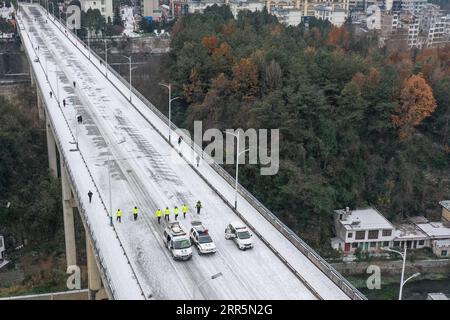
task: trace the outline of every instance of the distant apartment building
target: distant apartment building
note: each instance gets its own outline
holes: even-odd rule
[[[86,11],[89,9],[98,9],[102,15],[103,16],[105,17],[106,21],[108,21],[108,18],[113,19],[113,6],[112,1],[114,0],[81,0],[80,2],[81,6],[81,10]]]
[[[426,4],[427,6],[428,1],[426,0],[402,0],[401,3],[401,10],[403,11],[407,11],[413,13],[419,13]]]
[[[142,17],[143,17],[149,20],[159,20],[162,15],[162,11],[159,4],[159,0],[141,0],[141,9],[140,7]]]
[[[253,0],[251,1],[236,1],[230,0],[228,3],[231,11],[236,19],[240,11],[249,11],[253,12],[258,11],[262,11],[264,8],[264,2],[260,1]]]
[[[345,22],[347,17],[348,11],[342,8],[337,6],[333,6],[317,5],[315,8],[314,16],[318,19],[326,20],[330,21],[331,24],[338,27],[342,26]]]
[[[374,208],[351,210],[348,208],[334,211],[334,228],[336,236],[331,239],[331,245],[334,249],[342,251],[346,254],[350,254],[359,248],[359,250],[367,252],[376,252],[381,250],[385,247],[392,247],[414,249],[431,248],[434,254],[440,257],[450,257],[450,225],[448,221],[450,214],[450,200],[440,202],[442,209],[441,221],[435,222],[429,222],[424,216],[419,216],[410,218],[412,223],[393,225],[378,211]]]

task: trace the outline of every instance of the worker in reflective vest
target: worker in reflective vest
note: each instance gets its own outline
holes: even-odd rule
[[[161,218],[162,214],[162,211],[159,209],[157,209],[155,214],[158,220],[159,225],[160,223]]]
[[[137,220],[138,212],[138,208],[135,206],[133,209],[133,214],[134,220]]]
[[[164,216],[165,220],[170,221],[170,210],[167,206],[164,211]]]
[[[197,212],[197,214],[200,214],[200,211],[202,207],[202,205],[200,201],[199,200],[196,204]]]
[[[116,222],[117,220],[120,224],[121,222],[122,213],[120,209],[118,209],[116,213]]]
[[[175,217],[175,219],[176,221],[179,213],[179,210],[177,206],[175,206],[174,211]]]
[[[184,218],[186,218],[186,214],[188,211],[188,207],[185,203],[182,207],[182,210]]]

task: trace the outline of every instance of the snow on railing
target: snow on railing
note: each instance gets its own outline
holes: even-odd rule
[[[246,189],[238,182],[238,192],[244,198],[270,223],[279,231],[301,252],[317,267],[326,275],[346,294],[352,299],[365,301],[366,297],[319,255],[305,242],[258,200]],[[206,159],[212,168],[225,180],[234,187],[235,183],[235,179],[222,167],[215,162],[210,156],[205,153],[202,148],[198,145],[186,134],[179,130],[178,134],[182,136],[184,140],[202,159]],[[168,118],[135,88],[131,86],[133,94],[137,97],[162,121],[168,124],[169,122]],[[108,65],[106,66],[105,61],[90,49],[91,60],[92,64],[103,74],[102,70],[92,61],[92,56],[96,59],[112,73],[127,88],[129,88],[129,82],[124,78],[114,69]],[[70,33],[82,47],[86,48],[86,44],[80,39],[69,29],[62,25],[68,33]],[[167,138],[151,121],[146,119],[160,135],[168,142]],[[109,78],[106,79],[128,100],[127,93],[122,92]],[[266,243],[272,251],[276,250],[256,231],[256,232]],[[75,43],[70,39],[84,56],[88,57],[84,51]],[[171,123],[174,132],[179,129],[172,121]],[[242,218],[244,217],[231,206],[232,209]],[[56,25],[61,23],[55,18],[53,21]],[[144,118],[146,118],[134,105],[132,101],[131,103]],[[193,165],[193,169],[201,176],[197,169]],[[225,202],[230,203],[223,196],[222,198]],[[276,252],[284,261],[286,260]],[[300,275],[295,271],[296,275]],[[219,195],[221,194],[216,190]]]
[[[58,145],[58,149],[61,156],[64,160],[69,178],[71,182],[72,188],[77,197],[78,207],[80,213],[91,237],[93,245],[95,249],[94,251],[97,255],[98,264],[102,272],[100,274],[104,276],[103,279],[107,285],[113,299],[116,299],[116,289],[111,279],[111,275],[107,267],[104,262],[104,258],[100,248],[97,244],[98,242],[94,232],[92,230],[82,199],[81,195],[75,182],[74,175],[72,171],[60,139],[58,132],[54,129],[52,131],[56,139],[55,140]],[[112,225],[114,232],[129,266],[130,266],[133,276],[137,283],[141,291],[141,295],[146,299],[144,292],[140,283],[139,282],[130,260],[124,248],[116,229],[114,225]],[[79,154],[81,158],[100,199],[102,205],[107,215],[111,217],[113,215],[108,211],[102,197],[99,189],[94,179],[83,155],[80,150]],[[60,108],[62,114],[71,135],[75,142],[75,137],[65,115]],[[36,48],[32,45],[32,41],[25,27],[24,29],[27,36],[36,55],[37,56]],[[51,117],[47,117],[51,124],[53,129],[56,127]],[[40,90],[37,92],[43,92],[41,85],[37,80],[36,82]],[[30,62],[34,60],[29,55],[27,50],[25,50],[26,53]],[[29,19],[28,15],[22,10],[20,15],[23,15]],[[54,93],[55,91],[50,82],[49,81],[48,85]],[[45,74],[45,69],[42,65],[39,59],[39,64]],[[20,34],[20,26],[18,22],[17,27]],[[59,107],[61,105],[57,99]]]

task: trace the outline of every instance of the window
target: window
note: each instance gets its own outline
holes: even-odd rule
[[[422,246],[424,245],[425,241],[423,240],[419,240],[419,245]]]
[[[399,241],[394,241],[394,247],[399,247],[400,243]]]
[[[376,247],[376,242],[370,242],[370,247],[372,248]]]
[[[358,243],[354,242],[353,244],[352,242],[352,248],[356,249],[358,247]]]
[[[384,229],[382,232],[382,236],[385,237],[391,236],[392,234],[392,230],[388,229]]]
[[[442,250],[441,252],[441,256],[447,256],[447,250]]]
[[[357,231],[356,234],[355,238],[358,240],[362,240],[365,239],[365,231]]]
[[[383,247],[388,247],[389,245],[389,241],[384,241],[383,243]]]
[[[379,231],[380,230],[369,230],[368,237],[368,239],[378,239]]]
[[[353,233],[348,233],[348,238],[352,238]]]

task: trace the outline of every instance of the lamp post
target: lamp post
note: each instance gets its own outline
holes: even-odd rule
[[[206,283],[207,281],[212,280],[213,280],[222,276],[223,275],[222,272],[219,272],[205,279],[193,288],[193,293],[192,297],[194,301],[195,297],[196,287],[200,292],[200,287]]]
[[[169,144],[171,144],[171,102],[175,100],[180,98],[181,97],[176,97],[172,98],[171,95],[171,84],[169,83],[170,84],[158,83],[162,86],[166,87],[168,90],[169,91],[168,96],[168,109],[169,107],[168,114],[168,121],[169,133],[168,137],[169,141]]]
[[[129,61],[129,88],[130,94],[129,99],[131,103],[132,100],[132,70],[131,65],[132,67],[132,56],[127,56],[123,55],[123,57],[127,58]]]
[[[235,210],[237,210],[237,206],[238,190],[238,177],[239,159],[240,155],[248,151],[250,149],[246,149],[243,151],[239,152],[239,145],[240,137],[239,132],[236,134],[226,131],[223,131],[227,134],[233,135],[233,136],[237,138],[237,147],[236,166],[236,170],[235,187],[235,206],[234,204]]]
[[[402,293],[404,284],[408,281],[420,275],[420,273],[416,273],[410,277],[405,280],[404,279],[404,275],[406,260],[406,255],[407,249],[406,245],[405,245],[403,253],[399,251],[388,248],[382,248],[382,250],[393,252],[399,254],[403,259],[402,270],[400,283],[399,296],[399,300],[402,300]]]
[[[107,39],[104,39],[105,47],[105,65],[106,69],[105,73],[106,79],[108,76],[108,50],[112,48],[113,47],[107,48]]]
[[[111,187],[111,178],[110,157],[110,149],[108,144],[108,177],[109,195],[109,211],[110,223],[111,227],[113,225],[112,211],[112,197],[111,192],[112,194]]]

